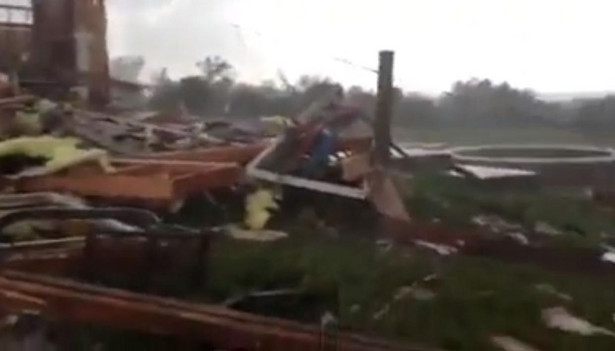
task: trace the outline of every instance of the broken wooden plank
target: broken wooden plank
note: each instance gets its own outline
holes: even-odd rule
[[[12,97],[6,98],[0,98],[0,107],[6,106],[9,105],[19,105],[35,101],[36,99],[37,98],[31,95],[21,95],[19,96]]]
[[[68,322],[99,324],[115,328],[122,328],[157,334],[178,336],[205,341],[217,347],[232,349],[259,350],[320,350],[323,335],[319,327],[234,311],[219,307],[185,302],[78,283],[66,280],[16,272],[4,272],[0,277],[0,290],[11,291],[30,297],[44,301],[44,306],[40,306],[39,310],[42,316]],[[427,350],[420,347],[403,345],[372,339],[360,335],[341,332],[328,336],[335,339],[338,351],[396,350]],[[16,305],[32,306],[24,302]],[[1,298],[0,307],[4,307]]]
[[[138,170],[151,173],[155,170],[160,172],[177,173],[208,172],[219,167],[232,167],[236,166],[236,163],[228,162],[212,162],[190,161],[177,160],[157,159],[120,158],[115,158],[111,160],[111,164],[115,167],[122,168],[136,166],[140,166]],[[128,172],[121,172],[125,174]]]
[[[156,201],[160,203],[173,203],[190,194],[210,189],[231,186],[242,180],[243,172],[239,166],[232,164],[177,164],[161,163],[130,166],[118,169],[116,172],[107,174],[91,170],[75,171],[70,174],[57,174],[40,177],[24,178],[16,182],[15,187],[20,191],[28,192],[39,191],[50,191],[67,192],[87,197],[97,197],[109,199],[139,199]]]
[[[45,300],[37,298],[24,294],[14,291],[6,290],[2,290],[0,293],[0,305],[3,306],[3,312],[20,312],[32,310],[34,311],[39,310],[45,307]]]
[[[340,144],[339,146],[341,150],[353,153],[362,153],[367,152],[371,149],[373,141],[373,137],[357,137],[353,138],[344,138],[340,140]]]
[[[355,181],[367,175],[371,171],[370,156],[367,152],[362,154],[359,154],[348,157],[341,160],[342,174],[342,178],[347,181]]]
[[[407,212],[401,196],[397,190],[390,176],[384,170],[378,170],[367,175],[367,181],[369,189],[369,198],[378,212],[380,214],[387,218],[395,219],[396,220],[409,221],[410,217]]]
[[[75,268],[79,266],[82,260],[83,247],[83,243],[79,246],[75,245],[51,249],[41,248],[31,248],[28,250],[2,250],[2,270],[11,270],[26,271],[31,273],[42,274],[49,276],[60,276],[65,275]]]
[[[85,238],[81,237],[64,237],[66,238],[52,239],[45,239],[29,241],[12,243],[9,244],[5,243],[0,243],[0,253],[3,250],[9,250],[13,251],[34,249],[38,250],[58,247],[62,247],[66,245],[77,244],[82,244]]]
[[[256,144],[231,146],[227,146],[193,150],[184,151],[162,152],[148,154],[143,156],[143,158],[150,159],[166,160],[187,161],[212,162],[229,162],[241,164],[245,164],[257,156],[267,147],[267,143],[258,143]]]
[[[261,162],[278,146],[282,139],[279,137],[277,141],[266,149],[247,166],[246,171],[247,175],[253,178],[279,184],[308,189],[316,191],[350,198],[361,199],[365,199],[367,195],[365,189],[308,179],[286,174],[275,173],[270,171],[258,168]]]

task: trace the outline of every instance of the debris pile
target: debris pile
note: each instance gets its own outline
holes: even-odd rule
[[[183,296],[202,283],[208,260],[209,243],[214,237],[227,236],[235,240],[264,242],[283,239],[289,234],[269,227],[271,220],[280,211],[286,190],[293,188],[366,202],[370,199],[373,166],[369,155],[372,142],[370,121],[359,110],[345,106],[338,100],[314,106],[297,118],[275,117],[256,119],[258,126],[232,121],[211,121],[152,113],[119,114],[90,111],[79,102],[54,102],[29,95],[0,99],[3,123],[0,127],[0,186],[0,254],[3,286],[0,307],[9,316],[23,316],[24,311],[34,311],[43,318],[59,318],[71,322],[87,322],[116,327],[120,318],[124,327],[148,332],[187,336],[223,347],[237,347],[232,340],[241,340],[241,347],[283,344],[312,349],[321,342],[318,330],[312,331],[298,325],[256,320],[229,310],[228,321],[205,322],[208,306],[186,303],[183,308],[170,300],[157,300],[148,294]],[[221,208],[233,207],[228,194],[237,194],[241,198],[240,215],[229,219],[222,226],[190,228],[164,222],[169,215],[181,211],[189,198],[206,195]],[[338,346],[354,350],[395,349],[399,346],[362,339],[368,344],[336,331],[327,331]],[[240,337],[217,340],[210,331],[221,326]],[[181,308],[200,311],[203,315],[170,320],[169,315],[184,315]],[[147,295],[131,295],[125,291],[108,291],[86,282],[141,292]],[[69,304],[74,311],[91,310],[85,314],[71,314],[63,311]],[[390,184],[380,197],[397,195]],[[110,298],[122,300],[122,305],[103,305]],[[164,318],[168,325],[151,328]],[[401,215],[407,217],[398,198]],[[115,310],[113,318],[103,311]],[[212,311],[218,320],[224,316]],[[280,328],[289,330],[280,336]],[[155,307],[164,303],[166,310]],[[378,181],[386,183],[385,175]],[[221,193],[222,200],[214,200]]]
[[[105,0],[32,1],[32,6],[0,5],[0,14],[20,13],[31,19],[19,25],[19,37],[3,36],[0,55],[20,57],[0,71],[0,349],[76,349],[67,340],[81,324],[180,339],[168,349],[288,350],[423,350],[427,348],[387,342],[343,331],[347,328],[394,337],[412,337],[450,349],[547,350],[552,333],[606,336],[611,343],[613,324],[591,311],[614,308],[608,295],[576,290],[586,284],[566,284],[540,276],[538,270],[516,271],[500,261],[519,262],[553,270],[609,277],[615,272],[613,243],[596,248],[598,242],[614,237],[603,216],[573,222],[564,217],[590,213],[584,209],[565,210],[558,202],[533,204],[513,198],[495,200],[492,190],[533,191],[548,181],[558,185],[581,184],[585,197],[612,204],[612,150],[539,147],[490,147],[445,149],[445,145],[406,143],[400,146],[391,141],[391,108],[398,92],[393,89],[393,52],[380,52],[376,118],[347,102],[339,85],[297,115],[208,118],[192,117],[182,103],[173,111],[129,111],[144,102],[146,85],[111,77],[107,51]],[[418,183],[425,172],[437,188],[453,186],[402,195],[398,190]],[[487,192],[462,192],[467,185],[488,185]],[[86,346],[79,334],[81,349],[107,350],[97,342]],[[542,216],[542,209],[553,204],[558,216]],[[519,335],[527,326],[508,322],[534,323],[531,335]],[[580,305],[591,300],[604,305],[596,308]],[[578,239],[582,245],[568,245],[567,239]],[[571,315],[572,310],[597,324]],[[551,300],[547,306],[528,301]],[[405,207],[418,198],[423,204]],[[481,256],[476,267],[471,256]],[[480,336],[484,345],[472,344]]]
[[[338,240],[342,230],[323,218],[323,211],[350,213],[342,222],[352,222],[355,229],[367,221],[376,223],[370,239],[383,244],[379,254],[397,252],[397,245],[414,247],[412,254],[428,257],[436,272],[421,280],[399,286],[369,319],[384,322],[401,304],[434,305],[449,294],[438,269],[464,255],[536,264],[564,270],[592,270],[600,274],[612,274],[613,254],[610,250],[602,255],[586,248],[553,248],[542,244],[550,239],[564,237],[565,223],[552,224],[534,217],[531,225],[521,224],[496,212],[486,201],[479,212],[468,216],[468,227],[450,229],[440,216],[428,222],[412,221],[396,181],[413,182],[423,170],[451,179],[500,187],[520,186],[532,188],[537,171],[497,168],[480,165],[456,164],[450,153],[439,150],[406,150],[391,142],[385,143],[392,159],[384,161],[377,156],[371,118],[363,111],[346,103],[338,90],[294,117],[272,116],[247,120],[194,118],[180,110],[175,114],[152,112],[117,113],[90,109],[79,100],[53,101],[27,94],[0,98],[0,313],[22,318],[26,311],[35,311],[38,318],[96,324],[193,339],[231,349],[316,349],[330,343],[344,350],[410,349],[338,331],[338,317],[327,309],[318,328],[235,311],[229,307],[263,303],[267,298],[298,297],[304,290],[281,288],[269,280],[266,291],[238,292],[241,297],[219,306],[167,299],[153,295],[184,297],[206,283],[211,241],[220,239],[257,247],[275,241],[287,242],[292,235],[280,222],[311,221],[324,238]],[[558,307],[543,311],[543,321],[548,328],[578,333],[613,335],[610,330],[590,325]],[[509,335],[493,335],[491,344],[506,350],[534,349]],[[572,303],[574,299],[548,283],[534,285],[535,293]],[[189,203],[195,198],[205,199],[196,212],[197,226],[172,219],[191,210]],[[432,204],[450,210],[451,202],[444,198],[434,198]],[[354,304],[350,311],[354,316],[364,313],[362,305]],[[296,205],[311,202],[309,211]],[[217,224],[205,224],[204,216]],[[520,207],[510,202],[513,211]],[[480,296],[492,296],[492,290]]]

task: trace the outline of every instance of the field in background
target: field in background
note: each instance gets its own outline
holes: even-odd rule
[[[452,146],[463,145],[498,144],[567,144],[594,145],[615,147],[615,135],[611,132],[589,134],[569,129],[557,128],[509,128],[505,129],[491,128],[471,128],[413,129],[393,127],[393,138],[398,144],[411,143],[445,143]]]

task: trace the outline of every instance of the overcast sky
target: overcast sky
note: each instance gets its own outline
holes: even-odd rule
[[[108,41],[111,55],[144,55],[149,68],[167,67],[174,77],[196,72],[195,61],[209,55],[221,55],[236,67],[240,79],[250,81],[276,78],[279,69],[293,80],[301,74],[329,76],[347,85],[358,84],[370,88],[375,86],[375,75],[363,69],[341,63],[336,58],[348,59],[359,66],[376,67],[378,49],[393,49],[396,53],[396,83],[405,89],[432,94],[448,89],[454,81],[476,77],[510,82],[514,86],[533,89],[542,93],[615,91],[615,75],[611,72],[615,62],[615,48],[613,44],[615,0],[292,0],[107,0],[109,26]]]

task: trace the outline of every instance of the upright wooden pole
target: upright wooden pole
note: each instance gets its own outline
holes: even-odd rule
[[[374,135],[375,147],[374,160],[377,165],[384,166],[389,162],[390,157],[389,146],[391,142],[391,136],[390,129],[393,99],[393,74],[394,52],[390,51],[380,51],[379,56],[378,87],[377,96],[376,117],[374,121]]]
[[[390,129],[393,99],[393,73],[394,53],[390,51],[381,51],[379,58],[378,87],[377,97],[376,116],[374,123],[374,151],[372,160],[373,170],[368,177],[369,195],[371,201],[382,218],[381,226],[383,231],[389,233],[398,221],[408,221],[410,218],[405,208],[403,201],[386,169],[390,159],[391,134]]]

